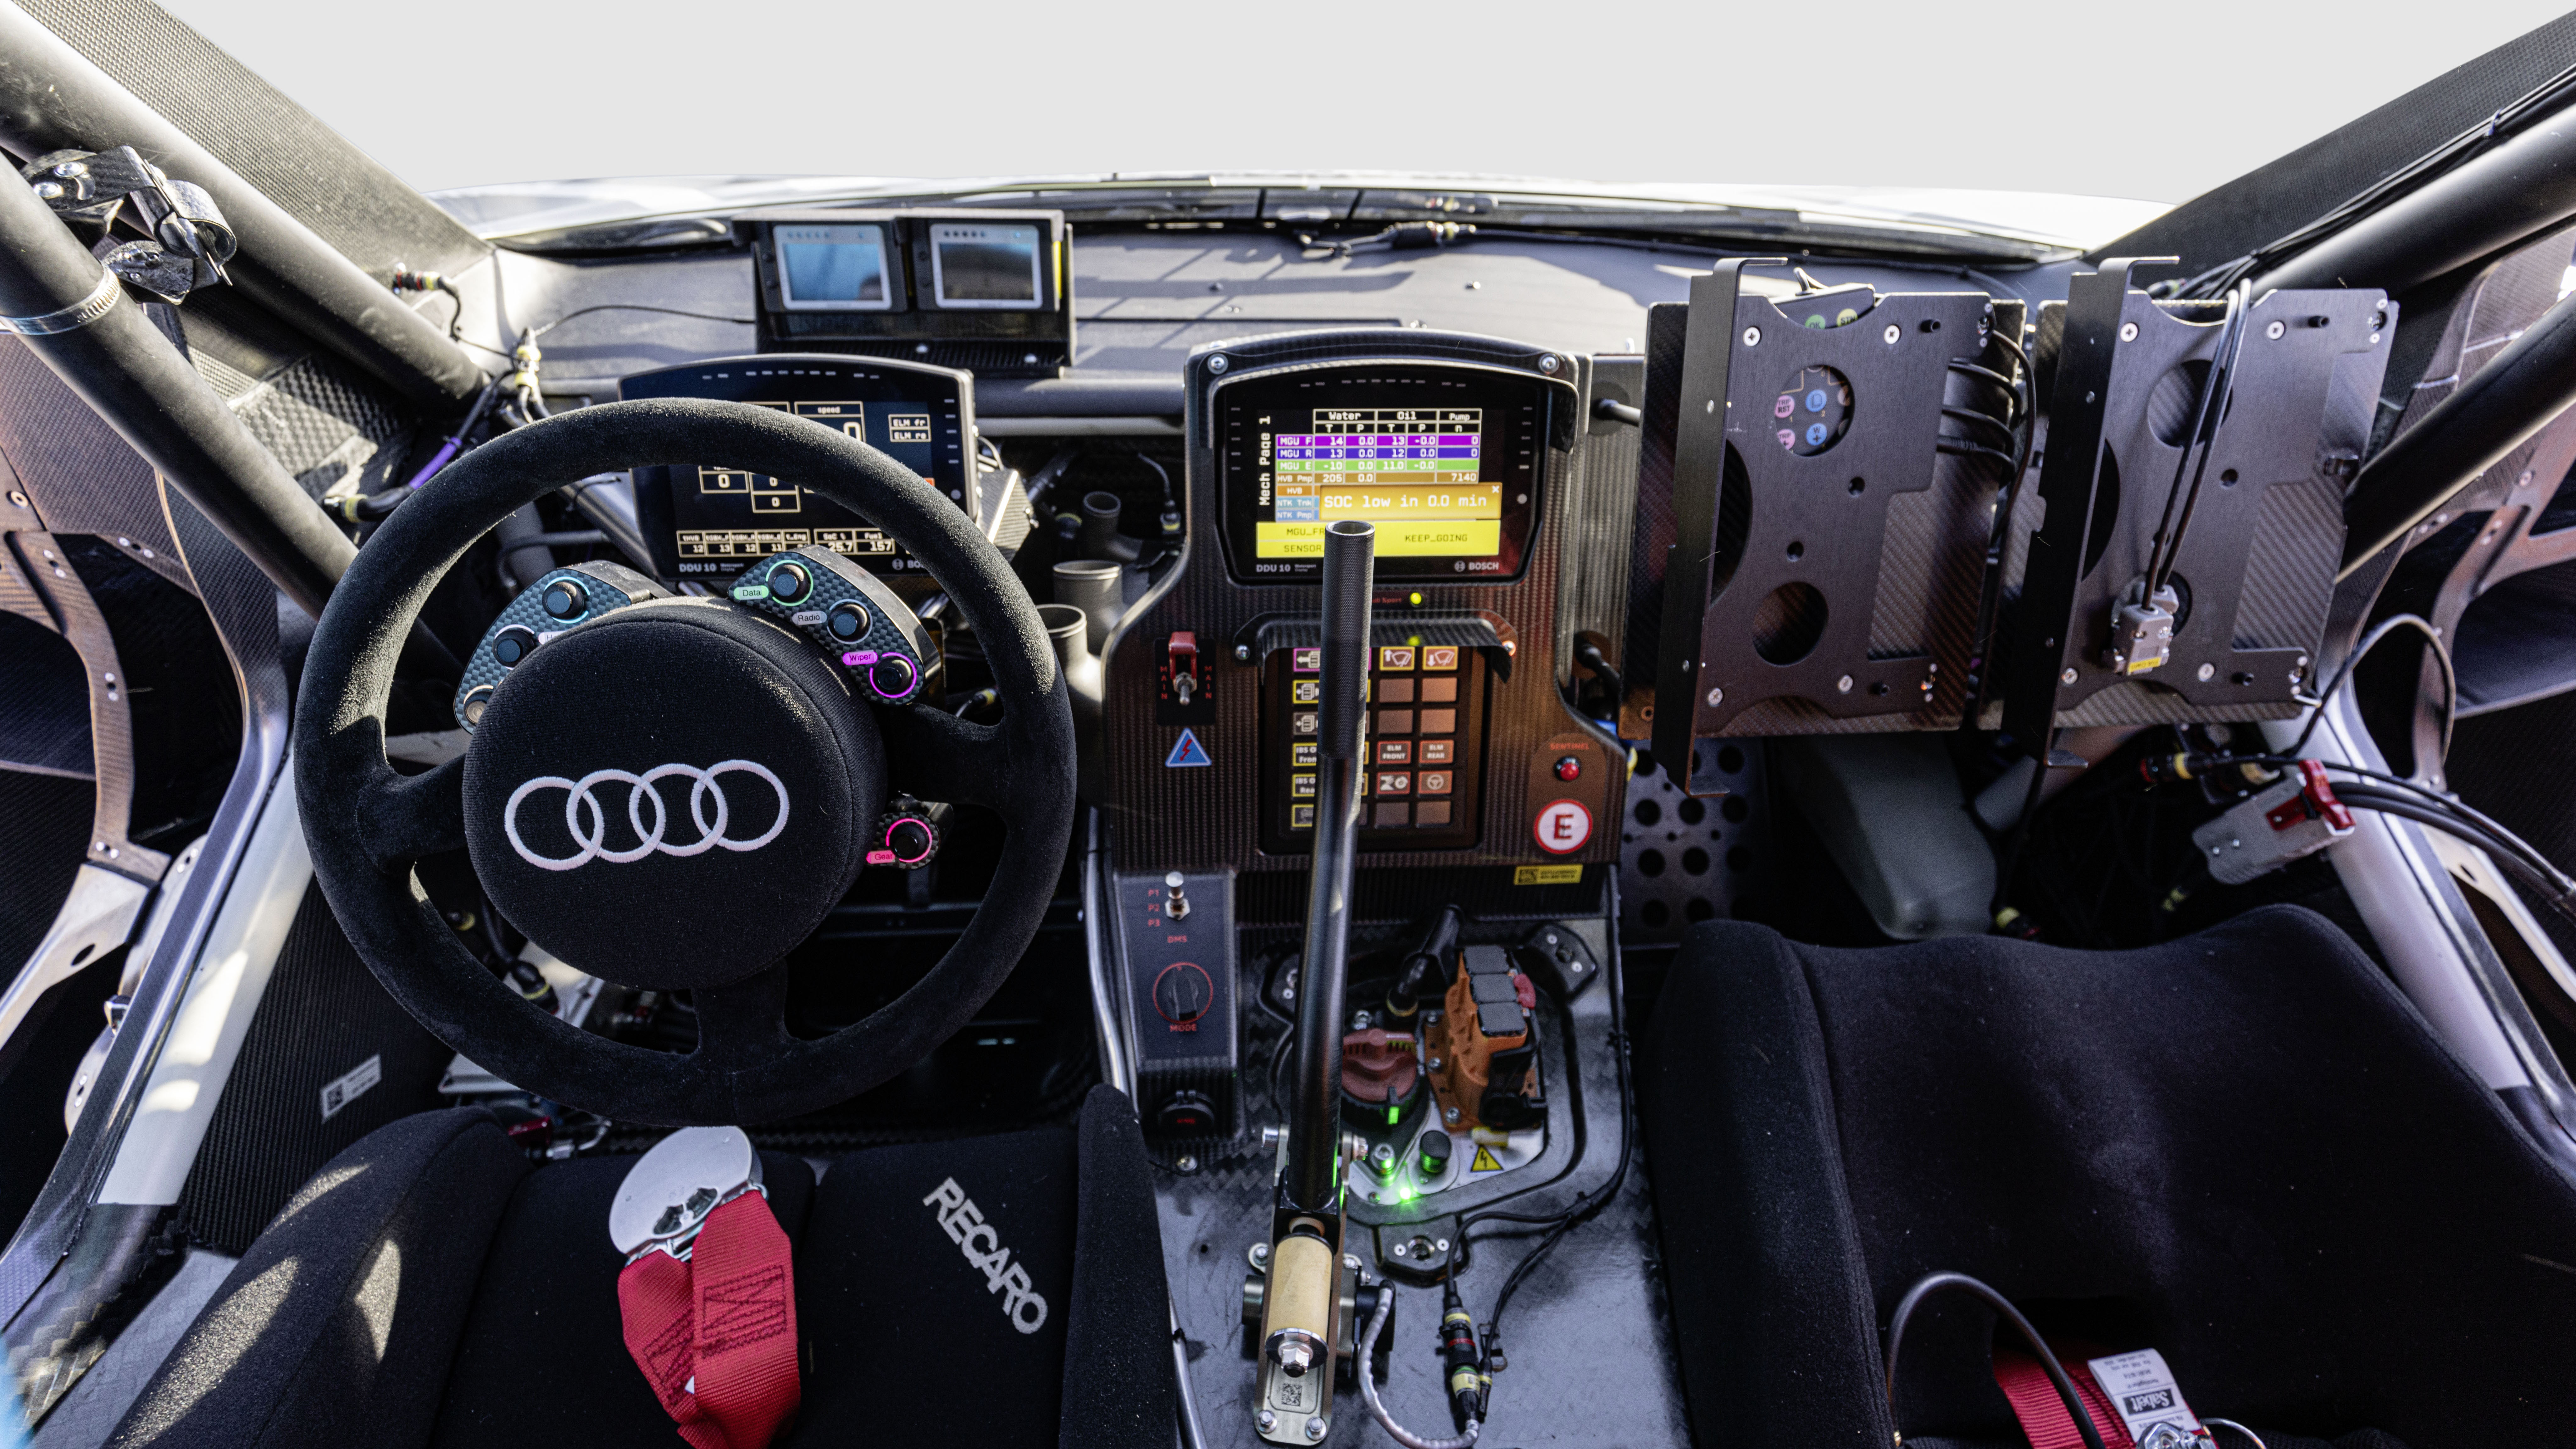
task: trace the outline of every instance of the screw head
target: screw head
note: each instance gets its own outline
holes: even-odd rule
[[[1722,704],[1724,696],[1722,687],[1712,687],[1706,697],[1707,704],[1712,707],[1716,707]]]
[[[1900,339],[1902,335],[1902,328],[1892,323],[1885,327],[1882,336],[1885,343],[1889,345],[1895,345]]]
[[[1382,1166],[1391,1163],[1394,1155],[1393,1149],[1390,1144],[1380,1143],[1373,1149],[1372,1158]]]
[[[1391,1257],[1401,1258],[1407,1255],[1407,1245],[1400,1241],[1391,1245],[1388,1250]]]
[[[1249,1254],[1251,1261],[1257,1264],[1268,1262],[1271,1250],[1270,1245],[1266,1243],[1255,1243],[1251,1248]]]
[[[1236,645],[1233,651],[1233,656],[1238,663],[1247,663],[1251,662],[1252,652],[1248,645]]]
[[[1840,677],[1837,683],[1838,692],[1847,694],[1851,691],[1854,682],[1852,676],[1845,675]]]
[[[54,176],[68,178],[81,176],[89,173],[85,163],[77,161],[67,161],[54,166],[53,171]]]
[[[1208,361],[1207,370],[1213,374],[1221,374],[1227,371],[1230,365],[1228,359],[1222,354],[1213,355]]]
[[[2273,320],[2266,329],[2266,338],[2272,340],[2277,340],[2284,336],[2286,331],[2286,326],[2284,322],[2279,320]]]
[[[1444,1110],[1443,1117],[1446,1122],[1454,1124],[1460,1120],[1460,1109],[1453,1106]]]
[[[2134,341],[2138,335],[2139,329],[2135,323],[2124,323],[2119,331],[2119,337],[2122,342]]]
[[[1175,1167],[1177,1171],[1186,1174],[1195,1173],[1198,1169],[1197,1159],[1192,1155],[1185,1154],[1175,1160]]]
[[[1259,1411],[1256,1417],[1256,1422],[1259,1428],[1266,1433],[1276,1427],[1276,1416],[1274,1412],[1266,1408]]]
[[[19,508],[27,508],[31,506],[28,496],[22,491],[13,489],[8,492],[7,496],[10,503]]]
[[[2212,663],[2204,662],[2198,668],[2195,675],[2201,682],[2206,682],[2214,677],[2215,669]]]
[[[1761,339],[1761,330],[1757,327],[1746,327],[1742,335],[1742,342],[1744,346],[1749,347],[1757,346]]]
[[[49,201],[58,199],[65,194],[64,189],[59,183],[51,181],[38,183],[33,189],[36,195],[41,199]]]
[[[1438,1252],[1445,1253],[1449,1251],[1450,1245],[1450,1241],[1444,1237],[1435,1241],[1435,1248]]]
[[[1558,372],[1561,366],[1560,360],[1554,354],[1547,354],[1539,358],[1537,365],[1542,373],[1552,375]]]
[[[1327,1423],[1322,1418],[1308,1418],[1305,1427],[1305,1435],[1311,1441],[1321,1441],[1327,1432]]]
[[[2070,685],[2076,683],[2079,677],[2078,670],[2070,665],[2060,675],[2060,683]]]

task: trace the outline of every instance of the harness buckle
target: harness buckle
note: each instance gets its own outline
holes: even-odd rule
[[[733,1126],[683,1129],[666,1137],[640,1158],[621,1184],[611,1206],[608,1225],[612,1241],[630,1264],[655,1251],[688,1262],[695,1239],[714,1209],[751,1191],[766,1195],[759,1155],[742,1129]]]

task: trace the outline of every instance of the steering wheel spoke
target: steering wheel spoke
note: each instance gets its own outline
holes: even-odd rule
[[[357,803],[356,820],[364,845],[377,868],[389,875],[400,876],[421,857],[464,848],[466,841],[463,814],[463,759],[451,759],[422,774],[404,777],[387,771],[364,786]]]
[[[700,1039],[695,1058],[710,1071],[739,1071],[770,1062],[793,1043],[785,1024],[789,968],[782,962],[770,966],[745,979],[722,986],[697,988],[692,997],[697,1015]]]
[[[921,798],[999,808],[1013,796],[1014,760],[1002,727],[973,724],[936,708],[916,708],[880,711],[880,726],[888,757],[888,777],[892,786]]]

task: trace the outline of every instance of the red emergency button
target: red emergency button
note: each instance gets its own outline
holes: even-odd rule
[[[1559,758],[1554,764],[1553,769],[1556,778],[1564,782],[1572,782],[1578,779],[1582,772],[1581,762],[1577,756],[1567,755]]]
[[[1592,832],[1593,822],[1589,812],[1580,802],[1567,799],[1551,802],[1539,811],[1533,826],[1534,837],[1542,849],[1557,854],[1571,853],[1582,848]]]

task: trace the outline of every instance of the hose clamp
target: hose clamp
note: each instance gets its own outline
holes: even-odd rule
[[[98,284],[82,301],[57,311],[32,317],[0,316],[0,333],[23,336],[54,335],[74,331],[92,324],[106,316],[116,303],[122,290],[120,281],[114,274],[103,271]]]

